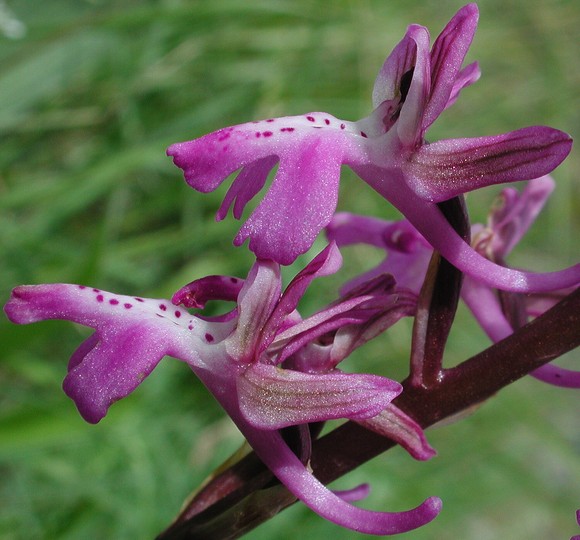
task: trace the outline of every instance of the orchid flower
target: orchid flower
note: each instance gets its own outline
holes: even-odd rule
[[[96,330],[72,355],[63,387],[87,421],[95,423],[103,418],[111,404],[132,392],[146,378],[166,354],[186,362],[222,405],[262,460],[296,497],[322,516],[345,527],[372,534],[392,534],[414,529],[432,520],[440,512],[440,499],[430,497],[415,509],[397,513],[376,512],[360,509],[348,504],[366,490],[355,489],[335,495],[309,472],[304,462],[288,447],[279,430],[285,427],[341,418],[356,420],[402,443],[414,456],[424,460],[434,454],[422,435],[421,428],[390,403],[402,390],[401,384],[381,376],[343,373],[335,367],[352,350],[416,308],[414,296],[396,291],[392,279],[380,279],[302,321],[295,307],[312,279],[337,271],[342,261],[338,248],[332,243],[299,273],[281,295],[280,265],[270,260],[257,260],[245,280],[223,276],[212,276],[188,284],[170,300],[123,296],[84,286],[65,284],[18,286],[4,309],[10,320],[21,325],[48,319],[65,319]],[[192,315],[187,307],[202,307],[208,299],[236,300],[236,309],[215,318]]]
[[[365,243],[384,249],[387,256],[379,265],[354,279],[343,288],[344,293],[367,280],[383,274],[393,275],[399,287],[406,287],[418,295],[433,251],[426,239],[406,220],[393,222],[345,213],[338,213],[327,227],[327,237],[341,246],[358,243]],[[531,181],[520,194],[514,187],[504,189],[491,209],[487,225],[477,224],[472,226],[472,244],[474,249],[483,256],[504,266],[506,258],[534,222],[554,188],[554,182],[551,177],[545,176]],[[529,317],[539,316],[570,292],[572,288],[564,287],[549,294],[535,293],[524,295],[498,291],[472,276],[466,276],[462,289],[461,297],[491,340],[496,342],[510,335],[514,328],[525,324]],[[580,388],[580,372],[565,369],[548,363],[531,373],[536,378],[558,386]]]
[[[476,225],[472,227],[472,243],[475,249],[483,255],[503,265],[507,257],[534,222],[555,187],[552,177],[545,176],[531,181],[520,194],[515,188],[505,188],[489,213],[487,225]],[[572,291],[573,287],[563,287],[548,294],[539,294],[521,295],[505,293],[496,294],[493,290],[467,275],[461,297],[472,312],[487,335],[495,342],[507,337],[516,328],[525,324],[530,316],[537,316],[547,310]],[[580,372],[562,368],[552,364],[546,364],[530,374],[535,377],[553,385],[580,389]]]
[[[233,204],[233,216],[240,219],[247,204],[264,186],[271,170],[278,164],[277,171],[268,192],[240,229],[233,243],[240,246],[249,237],[249,247],[258,257],[289,264],[311,247],[318,234],[330,221],[336,209],[341,165],[348,165],[366,182],[398,209],[435,249],[459,269],[494,288],[518,292],[549,291],[576,284],[580,279],[580,265],[554,273],[536,274],[502,267],[473,250],[451,227],[439,209],[437,203],[486,186],[538,177],[550,173],[570,152],[571,140],[566,133],[547,127],[530,127],[497,136],[444,140],[429,144],[425,139],[426,131],[442,112],[454,103],[462,89],[476,81],[480,74],[477,63],[461,67],[477,27],[478,11],[476,4],[468,4],[458,11],[429,49],[429,33],[423,26],[411,25],[380,70],[372,93],[374,110],[368,117],[356,122],[344,121],[322,111],[292,117],[274,118],[225,128],[192,141],[173,144],[166,152],[184,172],[187,183],[200,192],[212,192],[232,173],[240,169],[215,217],[222,221]]]

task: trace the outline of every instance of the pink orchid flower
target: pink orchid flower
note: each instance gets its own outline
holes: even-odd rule
[[[217,219],[222,221],[233,204],[233,216],[241,218],[246,205],[264,186],[271,170],[278,164],[277,172],[265,196],[242,226],[233,243],[240,246],[249,237],[249,247],[259,257],[289,264],[311,247],[318,234],[330,221],[336,209],[341,165],[346,165],[398,209],[435,249],[462,271],[495,288],[523,292],[552,290],[577,283],[580,278],[580,265],[555,273],[536,274],[503,267],[483,257],[462,240],[445,219],[437,203],[476,189],[500,183],[525,180],[547,174],[560,164],[572,147],[568,134],[548,127],[530,127],[495,136],[444,140],[428,144],[425,138],[426,131],[443,111],[454,103],[462,89],[476,81],[480,74],[477,63],[461,67],[477,27],[478,11],[476,4],[468,4],[457,12],[430,48],[430,38],[426,28],[412,24],[379,71],[372,94],[374,110],[368,117],[356,122],[344,121],[322,111],[292,117],[274,118],[225,128],[192,141],[173,144],[166,152],[184,172],[187,183],[200,192],[212,192],[232,173],[240,169],[217,213]]]
[[[112,403],[130,394],[146,378],[166,354],[186,362],[226,410],[261,459],[295,496],[322,516],[345,527],[372,534],[392,534],[414,529],[432,520],[440,511],[441,501],[431,496],[415,509],[396,513],[376,512],[357,508],[348,503],[365,494],[365,488],[332,493],[309,472],[303,461],[288,447],[279,430],[286,427],[342,418],[354,420],[401,443],[417,459],[427,459],[435,453],[425,439],[420,427],[390,402],[403,390],[399,383],[381,376],[343,373],[335,366],[356,348],[404,316],[413,314],[416,307],[415,295],[395,290],[393,279],[379,279],[303,320],[295,308],[312,279],[335,272],[341,266],[341,255],[332,243],[299,273],[282,294],[279,263],[258,259],[245,280],[223,276],[212,276],[193,282],[177,292],[172,301],[119,295],[79,285],[57,284],[17,286],[4,310],[12,322],[26,324],[49,319],[64,319],[93,328],[94,332],[71,357],[63,387],[87,421],[96,423],[104,417]],[[212,298],[237,301],[237,308],[217,318],[192,315],[186,307],[199,307]]]

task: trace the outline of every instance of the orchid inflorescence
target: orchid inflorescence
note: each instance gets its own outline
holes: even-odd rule
[[[570,136],[550,127],[529,127],[501,135],[426,142],[425,133],[441,113],[455,102],[463,89],[477,81],[481,73],[476,63],[461,67],[477,27],[478,11],[474,3],[460,9],[430,47],[429,33],[423,26],[411,25],[380,70],[372,92],[373,112],[364,119],[352,123],[321,112],[259,121],[225,128],[191,141],[174,144],[167,150],[191,187],[200,192],[211,192],[238,170],[216,217],[222,221],[233,205],[233,215],[240,219],[247,204],[263,189],[272,170],[277,166],[270,188],[242,226],[233,243],[239,247],[247,239],[256,259],[245,278],[218,275],[198,278],[177,291],[171,299],[153,299],[115,294],[84,285],[58,284],[16,286],[4,310],[12,322],[26,324],[49,319],[65,319],[94,329],[94,333],[72,354],[63,387],[87,422],[100,422],[112,404],[134,391],[166,355],[185,361],[228,413],[264,464],[293,495],[326,519],[357,531],[380,535],[400,533],[422,526],[438,515],[442,501],[432,496],[410,511],[392,513],[363,510],[350,503],[367,494],[364,486],[341,492],[330,491],[310,470],[311,449],[322,422],[345,418],[400,444],[415,458],[423,461],[435,455],[418,421],[392,401],[403,392],[402,384],[383,375],[342,372],[338,365],[360,346],[382,334],[403,317],[418,317],[432,258],[441,256],[464,275],[461,297],[493,343],[502,340],[576,289],[580,281],[580,264],[557,272],[540,274],[508,267],[506,258],[536,218],[555,185],[548,174],[561,163],[571,150]],[[383,263],[345,284],[336,300],[304,318],[297,309],[301,298],[314,279],[336,273],[343,262],[339,247],[362,242],[386,251]],[[341,165],[346,165],[404,215],[398,222],[336,211]],[[522,191],[506,187],[484,225],[472,225],[470,243],[448,220],[441,203],[461,199],[466,192],[493,185],[530,180]],[[329,243],[283,288],[280,269],[310,249],[324,230]],[[555,385],[580,388],[580,373],[548,364],[533,371],[531,375]],[[211,300],[231,301],[233,309],[217,317],[198,312]],[[291,430],[299,444],[290,444],[287,430]]]

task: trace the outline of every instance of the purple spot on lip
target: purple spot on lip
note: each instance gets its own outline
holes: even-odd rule
[[[83,285],[79,285],[79,289],[83,290],[84,289],[87,287]]]
[[[144,299],[137,297],[135,297],[135,300],[139,302],[144,302]]]
[[[101,302],[100,303],[104,301],[104,299],[103,295],[99,294],[96,298],[97,302]]]
[[[324,121],[326,125],[329,125],[330,124],[330,120],[329,119],[325,119]]]
[[[181,316],[181,312],[176,310],[174,313],[174,314],[176,318],[180,318]]]
[[[311,122],[315,122],[315,118],[312,116],[306,116],[307,120]]]
[[[205,336],[206,341],[211,343],[212,342],[214,341],[214,337],[209,333],[206,333]]]
[[[159,307],[160,310],[165,311],[167,310],[167,306],[163,304],[160,304]]]
[[[98,293],[100,292],[100,290],[95,288],[93,288],[93,292]]]
[[[360,133],[362,137],[367,138],[368,138],[367,134],[365,132],[361,131]]]
[[[266,122],[270,122],[268,123],[273,122],[274,122],[274,119],[267,119]]]
[[[340,129],[343,130],[345,129],[345,125],[343,122],[340,126]]]
[[[284,127],[286,128],[281,128],[280,132],[292,132],[296,129],[292,127]]]
[[[255,132],[255,134],[256,138],[257,138],[261,137],[261,133],[259,132]]]
[[[265,131],[261,134],[265,137],[269,137],[273,135],[274,134],[270,131]]]
[[[124,303],[124,307],[127,309],[128,309],[132,308],[132,304],[128,303]]]
[[[188,329],[191,330],[193,330],[193,326],[191,323],[189,326],[188,324]]]
[[[109,299],[109,304],[114,305],[118,305],[119,303],[119,301],[115,299],[111,299],[110,301]]]

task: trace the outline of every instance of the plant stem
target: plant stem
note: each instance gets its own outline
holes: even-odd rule
[[[409,385],[426,388],[438,384],[443,374],[443,356],[446,343],[456,312],[460,296],[463,274],[438,253],[434,252],[420,293],[414,321],[410,360],[410,370]],[[471,234],[468,216],[463,196],[439,203],[439,208],[453,227],[466,242],[470,241]]]

